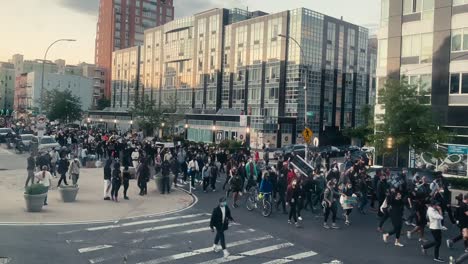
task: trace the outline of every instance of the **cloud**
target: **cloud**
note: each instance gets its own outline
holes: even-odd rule
[[[66,8],[79,12],[89,15],[96,16],[98,15],[99,7],[99,0],[55,0],[59,3],[58,4]]]
[[[247,5],[246,2],[248,0],[226,0],[222,1],[218,0],[175,0],[175,12],[176,18],[186,17],[204,11],[215,8],[233,8],[235,7],[245,9]]]

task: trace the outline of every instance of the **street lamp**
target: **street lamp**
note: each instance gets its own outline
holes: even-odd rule
[[[307,112],[308,108],[307,99],[308,101],[307,94],[307,79],[308,81],[307,74],[307,66],[305,63],[305,56],[302,47],[296,39],[290,36],[289,36],[282,34],[278,34],[278,37],[281,37],[286,39],[290,39],[299,47],[301,55],[301,60],[304,65],[305,71],[305,75],[304,73],[305,78],[304,83],[304,109],[305,107],[304,116],[304,128],[308,128],[308,123]],[[308,150],[308,144],[306,144],[305,159],[307,162]]]
[[[42,114],[43,95],[44,85],[44,79],[45,63],[49,49],[54,45],[59,42],[67,41],[68,42],[73,42],[77,40],[73,39],[59,39],[50,44],[45,53],[44,58],[42,64],[42,70],[41,81],[40,100],[41,100],[40,104],[39,113]]]

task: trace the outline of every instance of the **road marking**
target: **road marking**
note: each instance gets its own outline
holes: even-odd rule
[[[15,154],[7,150],[0,147],[0,152],[6,154],[10,155],[14,155]]]
[[[78,249],[79,253],[85,253],[89,252],[96,251],[104,249],[111,248],[114,246],[110,245],[97,245],[99,246],[88,247],[86,248],[82,248]]]
[[[307,251],[309,252],[305,252],[289,256],[279,259],[263,263],[264,264],[281,264],[288,263],[294,261],[299,260],[317,255],[319,253],[317,253],[313,251]]]
[[[173,245],[171,244],[164,244],[166,245],[153,246],[152,249],[168,249],[173,247]]]
[[[94,231],[110,229],[124,227],[133,226],[137,225],[150,224],[168,221],[182,219],[192,218],[202,216],[208,216],[208,214],[204,213],[200,213],[202,214],[194,214],[181,216],[162,218],[158,219],[146,220],[139,221],[126,223],[115,225],[111,225],[103,226],[88,228],[85,230],[90,231]]]
[[[174,261],[202,254],[211,252],[213,251],[213,247],[211,246],[209,247],[200,249],[173,255],[160,258],[138,263],[139,264],[156,264]],[[273,238],[271,235],[267,235],[267,236],[249,239],[247,239],[227,244],[230,248],[254,242]]]
[[[105,262],[112,260],[122,260],[123,258],[122,256],[118,255],[111,255],[113,256],[104,257],[100,257],[88,260],[90,264],[95,264]],[[141,253],[144,251],[141,249],[137,249],[133,250],[130,250],[130,252],[124,255],[127,256],[125,257],[136,255]]]
[[[170,237],[174,235],[189,234],[191,234],[199,232],[209,231],[211,230],[210,227],[204,227],[202,228],[192,229],[184,231],[177,232],[160,235],[155,237],[135,239],[130,242],[131,243],[136,243],[141,242],[144,240],[148,241],[151,240],[166,238]]]
[[[266,247],[248,251],[240,253],[236,255],[232,255],[225,258],[220,258],[200,263],[198,264],[216,264],[229,262],[244,258],[248,256],[252,256],[257,255],[264,253],[273,251],[292,246],[294,245],[291,243],[281,243],[283,244],[279,244],[272,246]]]
[[[199,220],[190,222],[173,224],[161,226],[154,227],[148,228],[138,229],[134,231],[130,231],[124,232],[123,233],[127,234],[144,233],[160,230],[166,229],[192,225],[210,222],[210,219],[202,219],[204,220]]]

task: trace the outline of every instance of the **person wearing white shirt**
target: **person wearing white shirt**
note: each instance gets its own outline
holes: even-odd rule
[[[191,177],[191,181],[192,189],[196,190],[195,189],[195,180],[196,174],[199,170],[199,166],[195,156],[194,155],[191,161],[190,161],[188,165],[189,175]]]
[[[140,154],[139,153],[137,148],[135,148],[131,155],[133,167],[136,169],[138,167]]]
[[[42,171],[36,173],[35,176],[39,181],[41,184],[48,188],[50,188],[52,181],[52,176],[48,170],[47,172],[47,166],[43,166],[42,169]],[[44,201],[44,205],[48,205],[47,202],[47,193]]]
[[[443,218],[442,214],[442,210],[440,206],[437,201],[433,200],[428,208],[427,212],[427,216],[429,220],[429,228],[435,240],[421,245],[421,249],[424,255],[430,247],[434,247],[434,261],[439,262],[446,262],[439,257],[439,251],[442,241],[442,222]]]

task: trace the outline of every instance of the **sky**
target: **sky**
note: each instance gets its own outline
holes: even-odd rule
[[[0,61],[8,61],[15,54],[19,53],[24,55],[26,60],[42,59],[45,51],[51,42],[57,39],[66,38],[76,39],[76,42],[63,42],[56,45],[50,50],[47,59],[54,60],[61,58],[66,60],[67,64],[76,64],[80,62],[94,63],[94,54],[95,38],[98,9],[98,0],[1,0],[0,5],[1,14],[0,23]],[[371,26],[375,27],[378,23],[380,14],[380,0],[375,0],[174,0],[176,18],[186,16],[209,9],[219,7],[233,8],[231,7],[247,8],[251,11],[260,10],[271,13],[302,7],[308,8],[338,18],[342,16],[344,20],[363,26]]]

